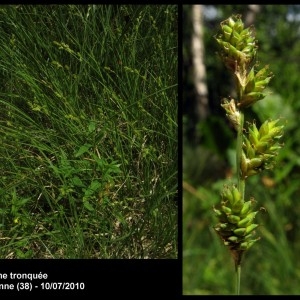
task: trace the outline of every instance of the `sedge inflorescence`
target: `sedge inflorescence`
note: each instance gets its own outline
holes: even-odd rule
[[[243,251],[248,249],[260,238],[253,238],[253,232],[259,225],[254,223],[254,219],[258,211],[254,211],[255,201],[253,198],[248,201],[244,201],[242,196],[235,185],[230,186],[226,186],[221,194],[222,198],[222,201],[218,209],[214,208],[215,212],[219,219],[220,223],[215,226],[216,231],[231,251]]]
[[[258,65],[256,61],[257,49],[257,42],[255,39],[255,31],[253,25],[246,29],[240,15],[234,15],[220,23],[220,31],[215,37],[219,47],[219,56],[225,65],[233,75],[235,80],[237,95],[236,99],[230,97],[224,98],[221,104],[232,127],[236,130],[238,138],[241,142],[237,146],[237,165],[238,185],[225,186],[221,194],[222,200],[214,210],[218,218],[219,222],[214,228],[224,243],[236,257],[235,261],[239,265],[241,257],[241,253],[249,249],[259,238],[256,237],[256,229],[259,225],[255,223],[255,217],[258,212],[255,208],[256,201],[252,198],[246,202],[244,199],[244,183],[248,177],[258,174],[264,170],[273,168],[278,152],[282,146],[279,141],[283,134],[283,126],[278,124],[280,120],[267,120],[258,127],[255,121],[248,123],[246,128],[244,128],[244,110],[262,99],[266,96],[265,89],[274,75],[269,72],[269,65],[257,70]]]

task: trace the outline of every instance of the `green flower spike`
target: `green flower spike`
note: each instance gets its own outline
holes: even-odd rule
[[[245,29],[240,15],[235,15],[220,23],[221,30],[219,34],[215,37],[220,49],[219,54],[227,68],[234,72],[236,82],[237,82],[238,97],[239,101],[237,105],[239,109],[245,108],[250,106],[263,98],[267,95],[262,92],[267,86],[274,74],[268,72],[268,66],[266,66],[260,70],[255,74],[254,67],[253,65],[256,57],[257,49],[256,41],[254,35],[254,28],[251,26]]]
[[[278,118],[277,120],[272,121],[266,120],[261,126],[259,130],[257,128],[255,123],[249,126],[249,130],[248,137],[244,136],[243,150],[242,154],[241,167],[242,178],[246,178],[249,176],[254,175],[266,169],[271,169],[275,164],[275,159],[278,154],[278,150],[282,147],[278,142],[283,134],[283,130],[284,126],[279,126],[275,125],[279,122]]]
[[[254,36],[254,29],[255,28],[251,27],[244,29],[244,25],[241,19],[241,15],[237,15],[229,18],[221,23],[221,30],[219,34],[215,37],[220,47],[220,55],[226,66],[231,70],[235,72],[237,69],[237,65],[249,66],[252,62],[256,55],[256,48],[257,50],[256,42]]]
[[[235,129],[237,132],[240,122],[240,112],[236,109],[236,105],[234,99],[231,99],[229,103],[229,100],[225,98],[224,97],[223,102],[221,105],[225,110],[226,111],[226,115],[231,124]]]
[[[235,260],[236,265],[239,265],[242,258],[242,254],[252,246],[259,238],[255,238],[255,230],[259,225],[254,223],[254,219],[258,211],[253,211],[253,207],[255,203],[254,199],[244,202],[241,195],[236,186],[225,186],[222,195],[222,201],[219,208],[213,208],[219,220],[219,222],[214,228],[217,233],[220,237],[225,245],[229,248]]]
[[[273,76],[273,74],[268,72],[268,66],[266,66],[263,68],[254,75],[254,68],[253,66],[251,70],[246,78],[246,82],[245,83],[240,80],[240,85],[242,88],[241,99],[239,105],[238,103],[239,108],[243,108],[248,107],[252,105],[258,101],[263,99],[266,95],[267,94],[263,93],[264,89],[266,88]]]

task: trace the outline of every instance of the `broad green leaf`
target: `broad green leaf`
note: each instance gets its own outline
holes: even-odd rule
[[[83,144],[85,145],[81,146],[77,153],[76,152],[75,157],[78,157],[85,153],[89,151],[89,148],[93,145],[89,144]]]
[[[71,180],[71,183],[75,186],[79,187],[83,187],[85,186],[82,181],[78,176],[74,176]]]
[[[91,196],[101,187],[101,183],[98,181],[93,181],[90,185],[85,192],[85,197],[87,197]]]
[[[89,133],[93,132],[96,128],[96,122],[95,121],[91,121],[88,127],[88,129]]]
[[[87,201],[83,201],[83,203],[84,207],[90,211],[94,211],[94,209],[92,205]]]

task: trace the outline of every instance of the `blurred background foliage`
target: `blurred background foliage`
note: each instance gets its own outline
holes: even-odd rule
[[[262,239],[245,254],[242,266],[241,285],[241,294],[282,295],[295,295],[300,293],[300,241],[299,220],[300,206],[299,198],[300,192],[300,128],[298,124],[298,116],[300,112],[300,5],[260,5],[254,15],[254,23],[258,45],[258,56],[259,66],[269,65],[274,76],[269,85],[269,95],[246,111],[247,118],[260,123],[269,118],[281,118],[285,128],[283,140],[284,146],[280,152],[277,165],[273,170],[264,172],[257,176],[250,177],[246,183],[246,199],[252,196],[256,199],[258,207],[264,207],[257,218],[260,225],[258,232]],[[206,117],[202,118],[197,114],[196,92],[193,81],[193,64],[191,47],[192,29],[192,5],[183,5],[183,168],[183,294],[222,295],[234,293],[235,281],[234,265],[229,252],[223,245],[213,229],[217,221],[212,208],[220,199],[220,193],[224,184],[236,182],[235,165],[235,133],[228,123],[223,110],[220,106],[221,99],[232,94],[234,87],[232,78],[217,55],[217,44],[214,38],[218,31],[220,22],[232,15],[241,14],[244,21],[252,8],[248,5],[202,5],[204,38],[204,62],[206,69],[206,82],[208,90],[208,104],[206,108]]]

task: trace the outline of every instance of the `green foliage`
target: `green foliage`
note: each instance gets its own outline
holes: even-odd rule
[[[177,34],[174,25],[177,19],[177,7],[172,5],[149,6],[113,5],[18,5],[14,6],[2,6],[0,10],[1,19],[0,80],[1,85],[0,100],[1,115],[0,128],[0,159],[3,170],[0,182],[1,257],[24,258],[177,258],[177,206],[176,202],[177,192]]]

